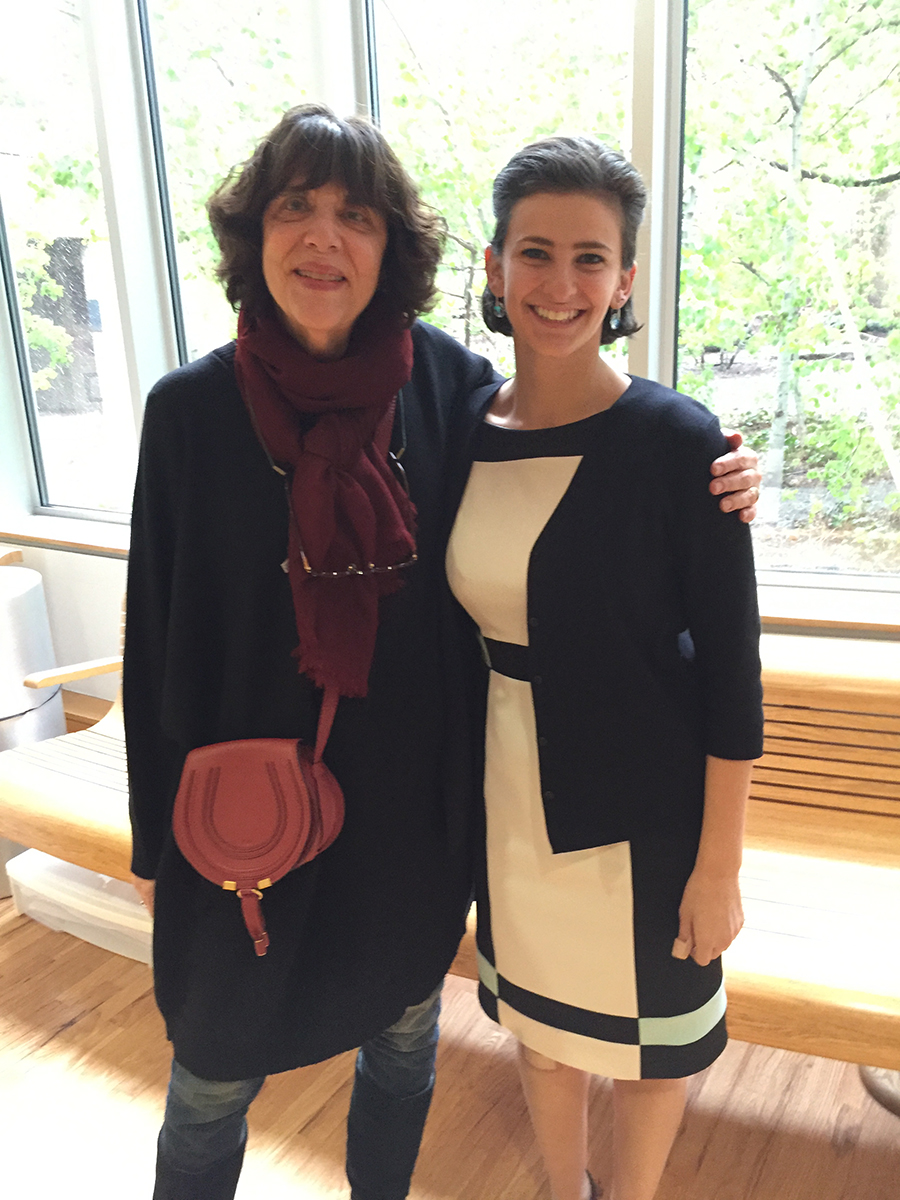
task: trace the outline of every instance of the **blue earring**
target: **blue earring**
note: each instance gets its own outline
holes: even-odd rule
[[[611,330],[615,331],[619,329],[620,323],[619,309],[611,309],[609,312],[609,325]]]
[[[492,308],[493,314],[498,318],[502,318],[506,316],[506,310],[502,298],[495,298]]]

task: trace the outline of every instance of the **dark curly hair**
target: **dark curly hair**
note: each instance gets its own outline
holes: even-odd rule
[[[209,199],[206,209],[222,255],[217,271],[232,307],[241,306],[251,316],[267,311],[272,302],[262,271],[262,222],[267,205],[299,176],[310,190],[332,182],[342,186],[353,202],[372,208],[382,215],[387,225],[387,240],[377,292],[382,311],[395,315],[407,327],[434,303],[436,271],[442,255],[445,228],[442,216],[422,202],[416,188],[379,130],[366,120],[355,116],[342,120],[323,104],[305,104],[289,109],[246,162],[234,168]]]
[[[513,207],[519,200],[540,193],[587,193],[607,201],[614,200],[622,215],[622,267],[628,269],[634,264],[637,234],[647,200],[646,188],[637,170],[620,154],[593,138],[556,136],[540,140],[518,151],[496,177],[493,188],[493,209],[497,224],[491,246],[494,253],[502,253]],[[642,327],[635,320],[630,296],[619,312],[619,327],[613,330],[608,312],[604,318],[600,344],[610,344],[619,338],[633,335]],[[496,298],[487,286],[482,294],[482,315],[489,330],[512,336],[513,330],[507,316],[497,316],[493,309]]]

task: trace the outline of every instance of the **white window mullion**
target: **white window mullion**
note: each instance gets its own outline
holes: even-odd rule
[[[634,306],[637,318],[645,328],[629,342],[629,372],[672,386],[675,382],[678,303],[680,268],[680,211],[683,122],[684,25],[687,0],[636,0],[635,21],[631,158],[646,182],[651,202],[638,240]]]
[[[376,122],[380,122],[379,102],[377,80],[377,63],[373,0],[350,0],[352,28],[355,98],[355,111],[360,115],[366,116]]]
[[[21,382],[13,332],[14,315],[0,287],[0,517],[4,524],[34,510],[40,502],[33,464],[31,445],[25,410],[21,394]]]
[[[146,392],[161,375],[179,364],[153,151],[137,10],[134,0],[82,0],[101,173],[132,406],[136,427],[140,426]]]
[[[312,58],[313,76],[308,98],[328,105],[340,116],[345,117],[352,114],[371,115],[368,81],[369,7],[365,0],[309,0],[309,35],[315,49]]]

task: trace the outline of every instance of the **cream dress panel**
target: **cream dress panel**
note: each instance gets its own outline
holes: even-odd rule
[[[530,684],[491,672],[486,737],[487,855],[492,937],[498,973],[516,985],[546,997],[595,1012],[628,1017],[638,1017],[634,959],[630,852],[628,842],[554,856],[547,837],[541,794],[535,721]],[[581,457],[550,457],[474,463],[448,549],[446,570],[454,593],[488,638],[527,646],[527,574],[532,548],[573,478]],[[516,1012],[500,1001],[501,1021],[531,1048],[574,1066],[627,1078],[640,1076],[639,1047],[612,1044],[553,1028]]]

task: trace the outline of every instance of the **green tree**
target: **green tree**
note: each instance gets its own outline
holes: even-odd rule
[[[900,322],[895,278],[885,278],[884,257],[872,253],[873,244],[884,239],[892,208],[889,192],[900,180],[900,66],[900,6],[893,0],[856,4],[841,0],[797,0],[791,5],[747,5],[731,0],[700,0],[691,11],[685,178],[686,200],[680,334],[682,355],[702,369],[709,349],[716,349],[723,364],[739,355],[776,358],[774,389],[770,397],[765,481],[776,518],[787,449],[805,450],[808,420],[815,421],[821,448],[823,416],[833,414],[832,449],[841,466],[823,475],[834,492],[858,503],[862,474],[874,471],[871,457],[858,453],[840,430],[863,417],[882,450],[879,469],[891,460],[890,419],[897,402],[896,377],[882,403],[871,395],[848,414],[846,398],[835,404],[834,358],[847,356],[858,330],[871,330],[864,369],[879,365],[890,354],[888,335]],[[825,262],[833,250],[841,271],[828,270]]]

